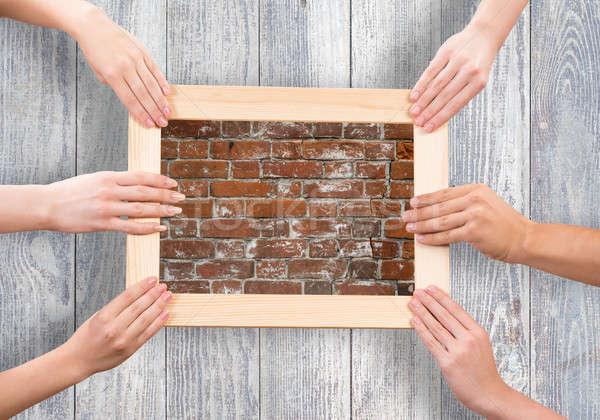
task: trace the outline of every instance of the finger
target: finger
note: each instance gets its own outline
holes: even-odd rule
[[[415,124],[418,126],[422,126],[424,122],[424,118],[421,113],[430,103],[446,86],[455,76],[458,70],[458,65],[450,61],[447,66],[443,69],[429,85],[424,93],[422,94],[413,107],[416,114],[418,115],[415,119]]]
[[[130,324],[127,330],[127,335],[132,338],[134,338],[138,336],[151,325],[154,320],[160,316],[166,306],[172,295],[170,291],[165,291],[143,312]]]
[[[436,286],[432,285],[426,288],[426,292],[429,294],[447,310],[449,314],[459,321],[464,327],[470,330],[477,328],[479,325],[470,314],[461,307],[458,303],[451,299],[449,295]]]
[[[419,234],[415,235],[415,239],[420,243],[427,245],[438,246],[442,245],[446,245],[458,242],[465,241],[467,236],[466,233],[466,225],[461,227],[443,232],[427,234]]]
[[[163,225],[157,223],[143,222],[139,222],[131,220],[126,220],[120,219],[115,217],[111,222],[107,230],[118,231],[123,232],[128,234],[139,235],[144,235],[153,233],[157,232],[166,231],[167,227]]]
[[[425,127],[427,126],[427,122],[434,116],[454,97],[469,83],[469,76],[464,72],[459,72],[442,90],[421,113],[420,116],[424,118]]]
[[[424,127],[425,131],[430,132],[434,130],[449,120],[450,118],[458,113],[481,89],[477,89],[475,85],[469,84],[457,95],[453,98],[433,117],[432,117]]]
[[[145,311],[157,300],[166,289],[166,284],[156,284],[155,286],[148,290],[125,308],[121,312],[117,317],[116,321],[118,328],[123,330],[127,328]]]
[[[419,318],[420,317],[416,316],[411,319],[411,324],[425,345],[434,357],[439,363],[440,359],[445,356],[446,350],[442,346],[435,338]]]
[[[138,348],[146,342],[158,332],[162,327],[165,323],[169,316],[169,311],[163,310],[159,316],[138,336],[137,340],[137,344]]]
[[[182,212],[182,208],[168,205],[163,205],[152,203],[145,203],[131,202],[127,203],[123,202],[119,202],[111,205],[110,210],[113,216],[120,217],[149,218],[172,217]]]
[[[414,295],[418,297],[421,302],[425,307],[437,320],[441,325],[455,337],[459,337],[465,333],[466,329],[456,318],[431,295],[422,290],[415,290]]]
[[[162,114],[163,118],[165,122],[169,115],[167,115],[168,108],[168,104],[166,98],[163,93],[156,79],[153,74],[149,70],[145,61],[143,61],[138,65],[137,72],[151,96],[158,109]]]
[[[416,101],[427,88],[431,82],[448,63],[448,58],[443,54],[438,53],[430,63],[417,82],[411,92],[409,97],[412,102]],[[413,114],[413,109],[412,106],[410,111],[412,115],[416,116],[418,113]]]
[[[127,83],[123,79],[119,79],[118,83],[114,85],[110,84],[121,101],[137,121],[149,128],[156,127],[156,126],[150,115],[142,106],[135,95],[132,91]]]
[[[148,48],[129,32],[125,31],[128,36],[137,47],[142,51],[146,65],[155,78],[161,88],[162,92],[167,96],[170,92],[170,88],[168,83],[162,72],[154,60]]]
[[[465,212],[462,212],[418,222],[413,222],[406,224],[406,231],[413,233],[421,233],[419,234],[441,232],[458,228],[465,225],[468,219],[468,217]]]
[[[415,313],[435,338],[438,341],[446,348],[451,347],[455,340],[448,330],[445,329],[439,321],[434,318],[434,317],[422,303],[418,296],[414,295],[409,304],[410,308]]]
[[[467,197],[463,196],[458,198],[453,199],[425,207],[417,208],[405,211],[402,215],[403,220],[406,222],[415,222],[427,220],[438,217],[440,217],[455,213],[460,212],[467,208],[469,203]]]
[[[409,201],[412,208],[420,208],[447,201],[463,196],[467,194],[477,187],[473,184],[452,187],[421,195],[414,197]]]
[[[124,171],[116,173],[116,181],[120,186],[143,185],[159,188],[173,188],[177,186],[177,182],[175,180],[159,174],[142,171]]]
[[[158,281],[157,277],[149,277],[141,281],[137,282],[130,286],[123,292],[109,303],[103,310],[106,310],[111,316],[115,317],[154,286],[155,286]]]
[[[116,193],[118,199],[123,200],[141,202],[175,203],[185,199],[185,195],[178,192],[167,189],[157,188],[137,185],[135,186],[123,186],[117,188]]]
[[[162,113],[155,103],[146,87],[135,69],[130,69],[128,73],[126,74],[125,79],[128,85],[141,105],[151,117],[155,124],[160,127],[166,126],[167,122]]]

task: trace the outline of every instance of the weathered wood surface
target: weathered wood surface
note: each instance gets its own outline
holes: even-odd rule
[[[576,2],[546,1],[542,3],[532,2],[532,118],[531,177],[532,219],[543,222],[559,222],[600,228],[600,105],[598,68],[600,64],[600,16],[597,2]],[[531,270],[531,347],[532,365],[531,396],[572,419],[600,418],[600,296],[600,290],[537,271]]]
[[[75,43],[62,33],[9,21],[1,20],[0,28],[0,184],[49,183],[75,175]],[[8,369],[41,355],[66,341],[74,330],[74,236],[65,234],[42,232],[0,235],[0,370]],[[23,419],[68,418],[74,415],[73,387],[18,415]]]

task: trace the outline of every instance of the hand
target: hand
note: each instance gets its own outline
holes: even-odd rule
[[[167,205],[158,205],[152,203],[174,203],[183,200],[186,196],[170,189],[177,185],[176,181],[158,174],[131,171],[133,172],[100,172],[82,175],[48,185],[44,200],[48,206],[47,229],[73,233],[113,230],[134,234],[147,234],[163,230],[167,227],[154,223],[146,223],[120,219],[123,216],[141,218],[156,218],[173,216],[181,212],[181,208]]]
[[[436,360],[448,385],[457,399],[470,409],[484,415],[502,412],[504,396],[509,389],[498,374],[489,338],[485,330],[462,308],[440,289],[431,285],[427,290],[416,290],[409,305],[415,316],[411,322],[417,333]]]
[[[429,245],[443,245],[463,241],[469,243],[488,257],[507,262],[517,262],[517,258],[522,254],[527,234],[533,223],[513,209],[486,185],[465,185],[411,198],[410,204],[414,208],[403,213],[402,218],[407,223],[406,230],[416,234],[415,238],[418,242]]]
[[[95,373],[113,368],[126,360],[147,341],[158,332],[168,318],[168,311],[164,310],[171,297],[171,293],[167,292],[165,284],[157,284],[157,278],[151,277],[132,285],[84,323],[63,346],[63,350],[72,356],[71,362],[80,373],[80,378],[85,378]]]
[[[415,118],[415,125],[424,127],[425,131],[430,132],[442,125],[461,110],[469,101],[485,87],[494,58],[499,48],[496,41],[473,27],[469,26],[462,31],[449,38],[441,47],[410,93],[409,99],[414,103],[408,112]]]
[[[90,8],[86,6],[86,10],[83,20],[79,22],[79,29],[73,34],[76,38],[93,71],[101,82],[110,86],[137,121],[149,128],[155,126],[164,127],[168,125],[167,120],[171,114],[166,97],[170,91],[168,83],[146,47],[133,36],[109,19],[101,9],[94,7]]]

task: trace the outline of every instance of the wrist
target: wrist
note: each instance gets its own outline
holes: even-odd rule
[[[106,15],[102,10],[96,6],[84,0],[74,0],[69,6],[70,10],[66,11],[64,16],[63,25],[60,29],[67,33],[79,43],[81,43],[82,34],[89,33],[90,28],[94,28],[97,24],[98,19],[103,19]]]
[[[486,402],[477,409],[472,410],[489,420],[504,420],[508,418],[507,414],[510,410],[510,402],[513,398],[510,397],[515,391],[503,381],[501,379],[499,384],[493,392],[488,393]]]
[[[511,252],[507,262],[517,264],[531,265],[531,260],[535,254],[538,241],[539,233],[542,224],[526,219],[526,221],[521,229],[521,234],[516,246]]]
[[[56,200],[57,198],[54,188],[54,184],[49,184],[47,185],[43,185],[37,186],[40,188],[38,192],[39,202],[38,216],[37,214],[39,230],[58,230],[57,224],[54,216],[58,213]]]
[[[72,344],[70,340],[54,350],[56,353],[59,360],[59,366],[63,366],[63,372],[68,378],[69,383],[74,384],[81,382],[90,376],[94,373],[87,365],[73,344]]]
[[[498,30],[498,28],[490,21],[484,18],[474,16],[464,30],[471,32],[482,39],[487,41],[491,48],[497,53],[505,41],[506,36]]]

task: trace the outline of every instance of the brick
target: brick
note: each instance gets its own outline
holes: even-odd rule
[[[355,200],[351,201],[343,201],[338,203],[339,213],[340,216],[361,217],[367,217],[372,215],[371,204],[369,200]]]
[[[324,174],[325,178],[352,178],[354,170],[352,162],[343,161],[341,162],[329,162],[325,163],[324,170]]]
[[[193,259],[200,258],[209,258],[214,256],[214,246],[210,241],[198,240],[185,240],[162,240],[160,243],[160,254],[161,258]]]
[[[257,224],[261,237],[275,237],[288,236],[290,231],[289,227],[289,223],[287,220],[275,219],[270,220],[258,220]]]
[[[306,241],[295,239],[258,239],[250,243],[248,251],[249,257],[256,258],[286,258],[301,257],[305,255],[306,249]]]
[[[299,159],[301,155],[301,142],[272,142],[272,158],[283,159]]]
[[[274,194],[278,197],[287,198],[293,198],[301,196],[302,184],[300,181],[279,181],[275,186]]]
[[[390,160],[394,159],[395,155],[395,142],[385,142],[369,141],[365,143],[365,158],[371,160]]]
[[[246,215],[249,217],[263,218],[270,217],[296,217],[305,216],[307,211],[306,200],[282,200],[260,199],[255,199],[253,200],[248,200],[246,204]]]
[[[375,179],[380,178],[386,178],[386,174],[387,162],[357,162],[355,170],[355,176],[358,177]]]
[[[161,142],[161,159],[173,159],[178,157],[178,142],[174,140],[162,139]]]
[[[318,181],[307,181],[304,185],[304,193],[307,197],[326,198],[357,198],[362,196],[363,188],[362,182],[357,180],[335,180],[331,181],[323,180]]]
[[[311,217],[335,217],[337,214],[337,202],[333,201],[311,201],[309,207],[309,213]]]
[[[414,291],[414,283],[412,282],[397,282],[397,294],[400,296],[412,296]]]
[[[339,241],[340,247],[340,256],[347,257],[369,257],[373,256],[371,242],[367,240],[343,239]]]
[[[229,163],[224,161],[198,160],[178,160],[171,163],[170,170],[170,176],[181,178],[226,178],[228,174]]]
[[[213,280],[211,283],[211,287],[212,293],[217,294],[241,294],[243,289],[242,282],[237,280]]]
[[[163,276],[163,279],[168,280],[193,279],[195,276],[195,265],[193,262],[183,261],[170,261],[166,263],[166,276]]]
[[[344,295],[395,295],[395,285],[391,282],[369,282],[349,281],[341,283],[334,283],[334,290],[335,294]]]
[[[164,175],[168,176],[169,172],[168,167],[169,162],[165,160],[161,160],[161,174]]]
[[[381,264],[381,278],[388,280],[412,280],[414,273],[414,268],[412,262],[395,260],[384,260]]]
[[[331,295],[331,283],[327,281],[304,281],[304,295]]]
[[[367,237],[367,238],[376,237],[380,236],[380,220],[354,220],[352,226],[352,236],[356,238]]]
[[[244,293],[249,294],[301,294],[302,290],[302,283],[298,282],[275,280],[247,280],[244,285]]]
[[[163,238],[167,238],[169,235],[167,230],[163,230],[165,231],[160,231],[160,236],[161,240]]]
[[[204,140],[195,140],[193,141],[184,141],[180,142],[179,149],[179,154],[180,158],[194,158],[199,159],[208,158],[208,141]]]
[[[181,203],[178,203],[178,207],[182,208],[182,213],[180,213],[180,217],[193,218],[209,218],[213,216],[213,199],[194,199],[192,200],[187,200]]]
[[[168,126],[161,129],[161,137],[186,137],[203,138],[218,137],[220,133],[220,121],[181,120],[170,120]]]
[[[377,124],[364,124],[350,123],[345,125],[344,130],[344,138],[351,139],[380,139],[380,133],[379,128]]]
[[[170,233],[173,238],[184,237],[195,237],[197,234],[197,223],[195,219],[171,219],[169,223],[170,227]]]
[[[373,279],[377,277],[377,273],[378,265],[375,260],[359,259],[353,259],[349,265],[349,274],[350,278],[357,279]]]
[[[219,217],[223,217],[227,218],[244,216],[245,212],[244,207],[244,200],[238,199],[220,199],[215,201],[215,215]]]
[[[200,236],[208,238],[247,238],[259,236],[259,231],[253,222],[243,219],[211,219],[200,222]]]
[[[196,271],[199,276],[203,278],[231,278],[242,279],[254,277],[254,262],[250,260],[238,260],[216,260],[199,263],[196,266]]]
[[[363,142],[353,141],[305,141],[302,146],[302,156],[306,159],[334,160],[353,159],[360,159],[364,157],[364,147]]]
[[[346,261],[342,259],[293,259],[288,262],[288,276],[291,278],[302,278],[325,279],[335,279],[344,277],[346,273]]]
[[[315,240],[311,241],[309,251],[309,256],[313,258],[324,257],[333,257],[337,256],[337,241],[334,239],[323,239],[321,240]]]
[[[247,121],[223,121],[221,129],[223,137],[246,137],[251,135],[251,123]]]
[[[371,205],[372,211],[374,216],[379,217],[401,216],[402,212],[402,202],[395,200],[372,200]]]
[[[234,178],[260,178],[260,169],[259,162],[255,161],[237,161],[232,163],[232,174]]]
[[[413,124],[384,124],[384,139],[413,139]]]
[[[209,183],[205,180],[180,180],[178,184],[180,192],[188,197],[204,197],[208,196],[208,187]]]
[[[389,259],[398,257],[400,247],[397,242],[392,241],[374,240],[370,240],[371,244],[372,254],[373,258],[382,259]]]
[[[222,181],[215,181],[211,182],[210,189],[213,196],[231,197],[242,196],[248,196],[252,197],[259,196],[267,196],[271,190],[271,186],[270,183],[261,181],[241,181],[226,180]]]
[[[206,294],[210,293],[210,284],[208,281],[198,280],[188,280],[186,281],[170,281],[164,282],[168,290],[172,293],[189,293]]]
[[[342,219],[301,219],[299,220],[294,220],[291,224],[291,229],[296,237],[339,237],[350,236],[351,229],[351,225],[349,221]]]
[[[414,259],[414,242],[408,242],[408,241],[403,243],[402,252],[402,258],[407,259]]]
[[[285,260],[263,260],[256,263],[256,273],[257,277],[266,278],[286,278],[287,264]]]
[[[414,144],[411,142],[398,142],[396,145],[396,159],[401,160],[414,160]]]
[[[390,175],[392,179],[414,179],[414,170],[412,161],[396,161],[391,163]]]
[[[314,133],[314,137],[317,138],[325,137],[332,138],[342,138],[342,133],[343,127],[342,123],[315,123]]]
[[[405,222],[401,219],[388,219],[385,221],[384,228],[385,236],[389,238],[400,238],[411,239],[413,238],[413,234],[406,231],[405,226]]]
[[[308,138],[312,137],[313,127],[311,123],[291,122],[259,122],[254,124],[254,136],[262,138],[271,138],[284,139],[291,138],[293,139]]]
[[[233,140],[228,140],[222,141],[221,140],[211,142],[210,147],[210,153],[213,159],[262,159],[270,156],[270,144],[268,141],[248,140],[243,140],[239,141]]]
[[[160,261],[159,264],[159,280],[161,281],[165,279],[165,273],[166,265],[164,261]]]
[[[411,198],[414,194],[414,183],[390,182],[390,198]]]
[[[304,178],[319,178],[322,176],[323,166],[322,162],[302,161],[265,161],[263,164],[263,177]]]
[[[245,242],[240,240],[221,240],[216,243],[216,249],[215,258],[243,258],[245,255]]]
[[[378,198],[384,197],[387,191],[388,182],[384,181],[365,181],[365,194],[367,197]]]

